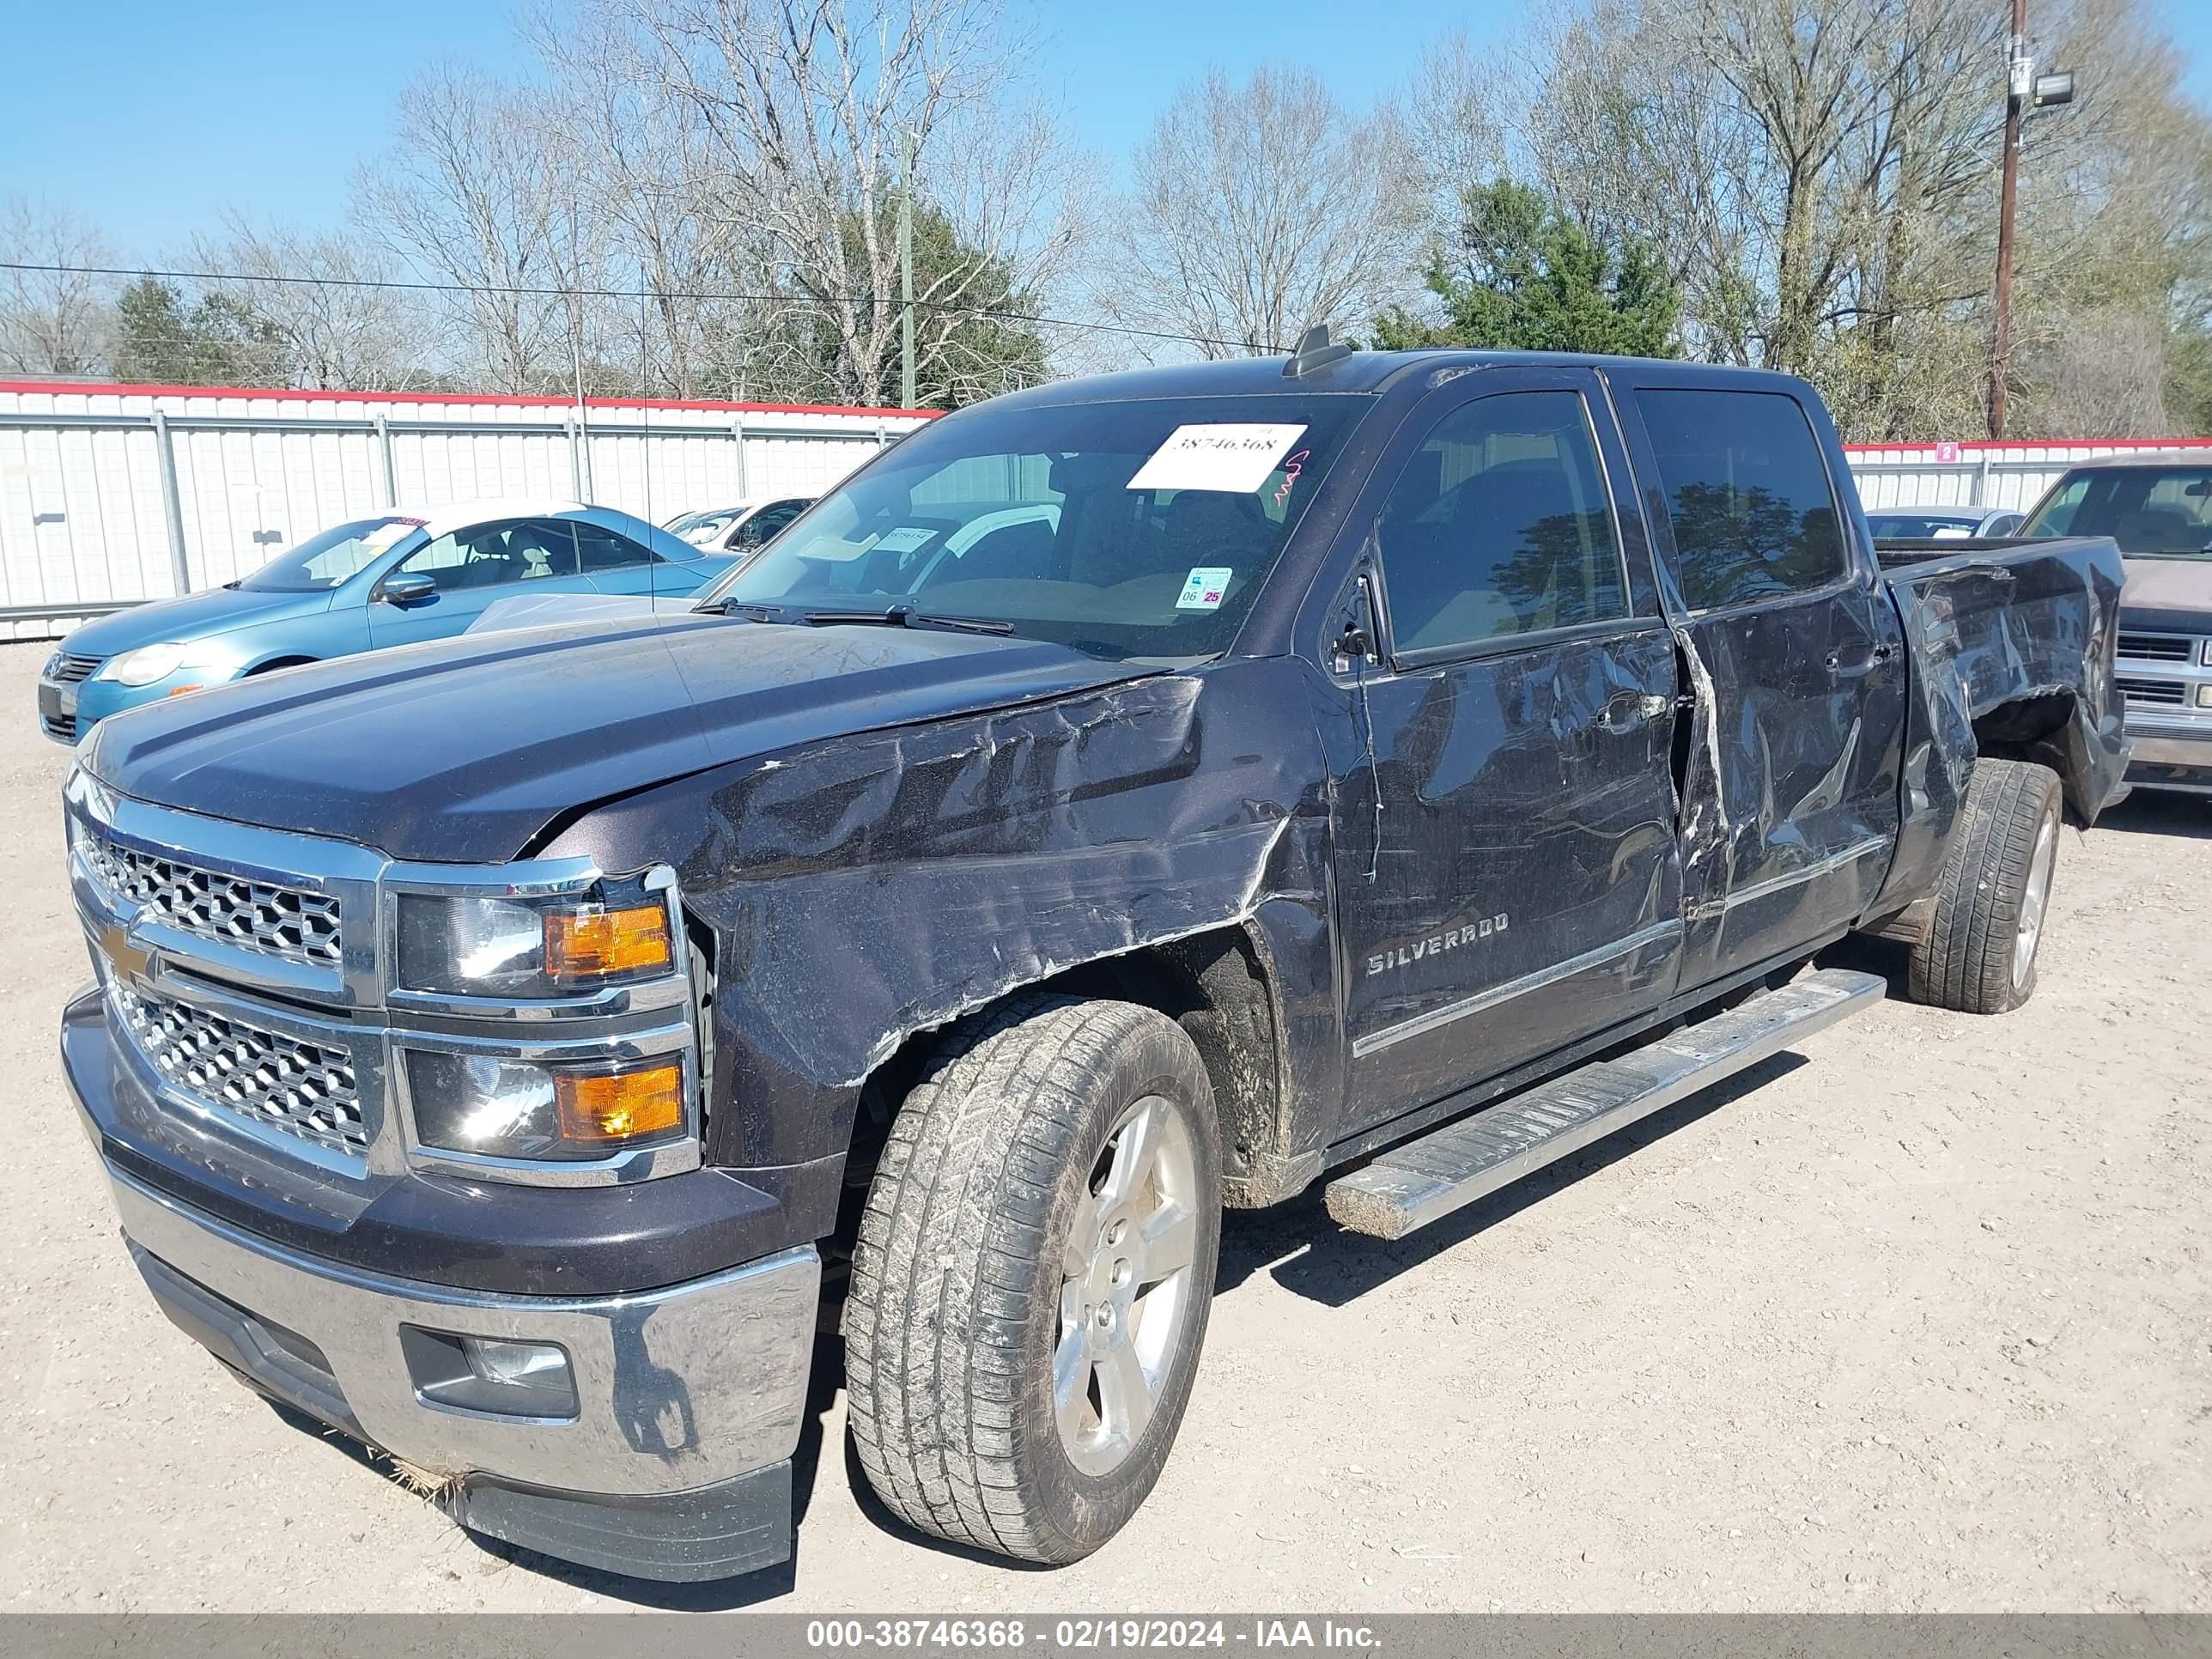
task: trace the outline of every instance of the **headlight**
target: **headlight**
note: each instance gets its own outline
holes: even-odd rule
[[[405,989],[463,995],[539,998],[668,975],[677,965],[668,892],[633,882],[600,884],[595,893],[549,898],[399,894],[398,903],[398,983]]]
[[[634,1148],[674,1141],[688,1133],[684,1064],[676,1054],[618,1070],[563,1068],[502,1057],[415,1050],[406,1055],[416,1140],[428,1147],[478,1156],[544,1160],[599,1159]]]
[[[131,687],[144,687],[167,677],[185,665],[190,647],[182,642],[160,642],[126,651],[111,659],[98,672],[97,678]]]

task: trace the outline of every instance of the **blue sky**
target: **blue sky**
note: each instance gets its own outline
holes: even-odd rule
[[[337,217],[355,164],[391,143],[390,99],[426,58],[453,53],[496,67],[516,52],[507,0],[370,0],[368,4],[234,0],[193,7],[169,0],[0,0],[0,64],[7,65],[7,97],[0,106],[0,198],[23,193],[73,207],[103,227],[123,253],[153,259],[214,222],[225,208],[313,225]],[[1518,8],[1439,0],[1116,0],[1079,5],[1038,0],[1042,80],[1062,101],[1077,139],[1109,157],[1125,155],[1179,81],[1212,63],[1238,73],[1266,61],[1316,69],[1348,101],[1363,102],[1404,77],[1419,45],[1454,27],[1501,43]],[[2166,25],[2191,55],[2197,96],[2212,104],[2212,5],[2166,0]]]

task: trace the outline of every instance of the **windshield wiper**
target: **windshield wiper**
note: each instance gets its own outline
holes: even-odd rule
[[[1007,636],[1014,632],[1013,623],[997,619],[939,615],[921,612],[908,605],[895,605],[882,611],[811,611],[803,613],[802,619],[811,626],[867,625],[956,631]]]

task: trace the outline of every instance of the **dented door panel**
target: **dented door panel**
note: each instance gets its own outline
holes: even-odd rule
[[[1675,687],[1672,638],[1655,622],[1598,637],[1561,639],[1444,667],[1374,677],[1347,688],[1346,750],[1333,818],[1351,1083],[1345,1126],[1348,1132],[1418,1106],[1650,1006],[1671,991],[1680,935],[1674,800],[1667,766]],[[1372,720],[1372,760],[1364,739]]]
[[[1684,795],[1684,987],[1694,986],[1847,925],[1866,912],[1886,877],[1897,830],[1898,773],[1905,678],[1899,622],[1886,592],[1853,588],[1822,597],[1694,619],[1681,629],[1682,645],[1698,681]]]

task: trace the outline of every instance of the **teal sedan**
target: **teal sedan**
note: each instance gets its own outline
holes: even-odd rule
[[[559,592],[650,598],[685,596],[731,568],[738,556],[704,550],[642,520],[613,509],[550,501],[495,501],[375,513],[335,526],[292,548],[251,575],[218,588],[137,606],[88,623],[70,634],[46,664],[38,687],[39,722],[47,737],[71,744],[100,718],[124,709],[274,669],[459,634],[496,600]]]

